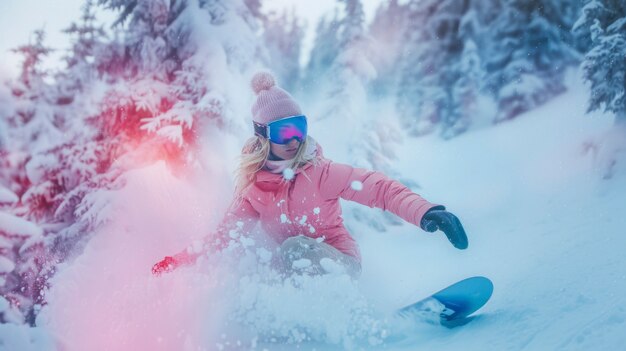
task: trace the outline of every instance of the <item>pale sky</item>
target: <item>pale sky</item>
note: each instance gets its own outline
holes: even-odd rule
[[[60,64],[60,58],[63,54],[63,50],[69,47],[67,37],[61,30],[68,27],[71,22],[79,18],[84,0],[0,0],[0,64],[0,80],[4,77],[15,77],[19,72],[20,57],[9,50],[34,40],[32,33],[34,30],[43,28],[46,32],[46,42],[48,46],[58,50],[51,55],[48,65],[53,67]],[[333,10],[337,4],[337,0],[265,0],[263,4],[263,11],[267,13],[272,10],[295,9],[297,15],[307,21],[307,31],[305,36],[303,49],[306,56],[310,50],[315,36],[313,31],[320,16]],[[363,0],[367,21],[371,20],[376,9],[385,0]],[[110,21],[111,17],[109,13],[99,14],[99,18]]]
[[[69,47],[68,36],[60,31],[70,26],[71,21],[77,21],[82,11],[81,10],[84,0],[0,0],[0,48],[0,78],[8,76],[13,78],[19,74],[19,65],[21,58],[9,50],[34,40],[33,30],[45,28],[47,45],[58,50],[50,55],[49,67],[58,65],[64,49]]]

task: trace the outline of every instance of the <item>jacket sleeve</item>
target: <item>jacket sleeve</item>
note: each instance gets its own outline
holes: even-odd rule
[[[330,199],[341,198],[352,201],[371,207],[376,207],[390,212],[419,227],[422,218],[428,210],[438,205],[429,202],[399,182],[388,177],[380,172],[352,167],[344,164],[329,162],[321,172],[320,191],[323,197]]]
[[[230,204],[229,208],[215,231],[208,234],[201,241],[195,242],[173,256],[177,263],[181,265],[190,265],[195,263],[199,257],[209,252],[220,251],[228,247],[231,240],[248,233],[252,230],[258,221],[260,215],[254,209],[248,200],[244,198],[236,199]]]
[[[205,243],[209,245],[209,249],[215,249],[220,250],[226,248],[231,240],[237,238],[242,235],[246,235],[253,230],[259,219],[259,213],[253,207],[248,199],[239,197],[233,200],[219,225],[214,233],[210,234],[205,238]]]

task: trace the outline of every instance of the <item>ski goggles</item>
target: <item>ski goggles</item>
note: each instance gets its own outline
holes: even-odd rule
[[[297,115],[283,118],[269,123],[267,125],[255,122],[253,122],[254,126],[255,134],[267,139],[276,144],[281,144],[281,145],[289,143],[292,139],[296,139],[301,142],[307,137],[307,123],[306,116],[302,115]]]

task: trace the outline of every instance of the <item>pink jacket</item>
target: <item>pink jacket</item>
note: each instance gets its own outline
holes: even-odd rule
[[[227,233],[239,224],[244,233],[252,230],[256,223],[260,220],[264,230],[279,243],[292,236],[303,235],[314,238],[324,237],[324,241],[344,253],[360,259],[360,252],[357,244],[344,226],[339,198],[389,211],[418,227],[422,217],[428,210],[436,205],[427,201],[400,183],[387,177],[382,173],[333,162],[323,157],[321,147],[317,145],[316,157],[317,163],[307,165],[296,171],[292,180],[286,180],[282,174],[275,174],[264,170],[258,171],[255,183],[244,190],[241,197],[233,202],[218,229],[218,237],[227,237]],[[353,186],[354,181],[361,182]]]

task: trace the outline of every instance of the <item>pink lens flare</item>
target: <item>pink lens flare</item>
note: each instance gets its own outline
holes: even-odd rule
[[[212,227],[212,219],[205,214],[218,210],[220,198],[226,195],[219,189],[225,184],[217,174],[204,174],[214,182],[192,183],[186,178],[178,178],[172,175],[163,162],[130,173],[126,177],[127,182],[124,188],[111,194],[112,222],[102,227],[72,264],[61,268],[51,281],[51,287],[46,296],[48,303],[37,322],[52,332],[64,351],[101,350],[129,351],[140,350],[161,351],[191,349],[203,349],[219,340],[225,319],[222,285],[231,274],[230,268],[207,263],[155,277],[151,273],[152,264],[166,256],[178,252],[198,239]],[[205,187],[200,194],[196,193],[198,187]]]

